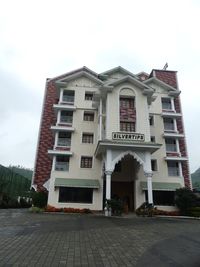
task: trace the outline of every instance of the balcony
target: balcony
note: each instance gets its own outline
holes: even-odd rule
[[[65,110],[72,111],[76,110],[76,106],[72,105],[71,105],[67,103],[64,104],[63,102],[61,103],[59,102],[58,104],[54,104],[53,106],[55,110]]]
[[[171,132],[165,132],[163,135],[164,138],[172,137],[177,138],[184,138],[184,134],[180,134],[177,132],[173,132],[175,131]]]
[[[72,152],[68,150],[63,150],[61,149],[57,150],[59,149],[55,149],[51,150],[48,150],[48,154],[50,155],[54,155],[52,156],[57,155],[64,155],[62,156],[66,155],[71,156],[74,154]]]
[[[60,110],[58,109],[66,110],[70,110],[72,111],[76,109],[76,107],[74,105],[75,96],[74,95],[74,91],[70,90],[62,90],[60,93],[60,98],[58,103],[53,105],[54,109]]]
[[[161,116],[164,118],[178,118],[182,116],[182,114],[181,113],[177,113],[173,111],[166,110],[162,110]]]
[[[71,147],[71,138],[59,138],[58,137],[57,146],[66,147]]]
[[[61,124],[57,124],[59,125],[51,126],[51,130],[56,131],[64,131],[69,132],[73,132],[76,130],[72,127],[67,125]]]
[[[187,157],[177,156],[168,156],[168,154],[165,158],[166,161],[186,161],[189,159]]]

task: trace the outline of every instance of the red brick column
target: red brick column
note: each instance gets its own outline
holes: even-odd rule
[[[191,189],[192,188],[190,180],[189,164],[188,161],[184,161],[183,163],[182,161],[182,171],[184,179],[185,185],[187,187]],[[186,142],[185,138],[181,138],[179,141],[179,145],[180,151],[182,157],[187,157],[188,155],[187,151]],[[184,130],[183,119],[182,117],[178,118],[177,119],[177,128],[180,134],[184,134]],[[175,109],[177,113],[181,113],[182,112],[181,107],[180,97],[179,96],[174,99],[174,101]]]
[[[46,189],[42,186],[50,177],[51,170],[52,166],[52,158],[48,155],[47,151],[53,148],[54,142],[54,136],[52,130],[49,128],[53,125],[55,125],[56,119],[55,112],[53,109],[53,103],[54,105],[57,101],[56,90],[54,83],[55,82],[50,81],[49,84],[47,80],[47,85],[45,97],[43,107],[43,111],[41,121],[41,127],[39,135],[38,145],[38,149],[36,157],[36,162],[34,178],[33,183],[37,185],[37,190],[42,191]]]

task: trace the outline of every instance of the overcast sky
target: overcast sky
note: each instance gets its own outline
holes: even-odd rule
[[[0,13],[0,156],[0,165],[21,165],[32,168],[34,163],[37,139],[46,77],[53,77],[80,67],[85,66],[99,73],[119,65],[136,74],[141,71],[150,72],[152,68],[162,68],[168,62],[168,70],[177,70],[181,95],[187,141],[190,160],[190,168],[193,173],[200,165],[200,87],[200,36],[199,32],[200,22],[200,1],[185,0],[173,0],[163,1],[159,0],[121,1],[113,0],[89,1],[85,0],[61,1],[43,1],[0,0],[1,4]]]

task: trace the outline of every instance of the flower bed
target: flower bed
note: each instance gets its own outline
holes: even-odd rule
[[[57,212],[72,213],[82,213],[87,214],[92,213],[90,209],[85,209],[87,208],[82,209],[76,208],[69,208],[71,207],[65,208],[57,208],[53,206],[47,205],[47,207],[45,209],[46,212]]]

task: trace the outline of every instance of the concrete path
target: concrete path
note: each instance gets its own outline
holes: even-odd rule
[[[125,218],[106,218],[99,215],[65,214],[32,214],[25,210],[0,210],[0,266],[92,266],[139,266],[151,267],[185,266],[200,267],[200,221],[196,220],[185,220],[165,218],[141,218],[133,216]]]

